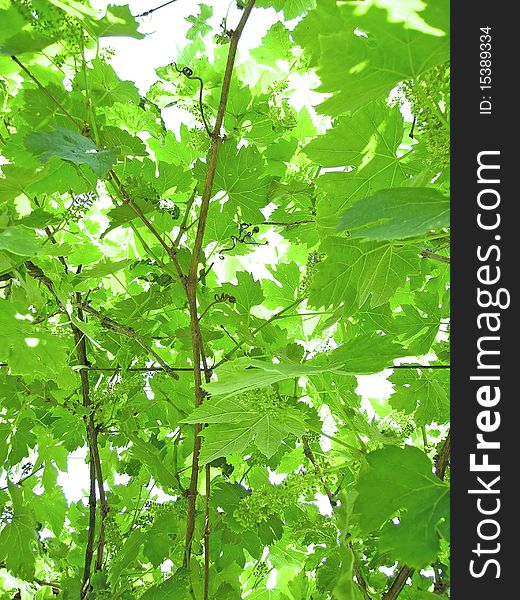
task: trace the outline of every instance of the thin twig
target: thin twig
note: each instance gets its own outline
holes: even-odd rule
[[[94,316],[99,319],[101,325],[105,328],[113,331],[118,334],[132,339],[144,349],[146,353],[153,357],[161,366],[164,371],[174,379],[178,381],[179,377],[178,375],[160,356],[160,355],[151,348],[142,337],[137,334],[131,327],[122,325],[110,318],[103,315],[89,305],[83,305],[82,309],[86,312]]]
[[[163,3],[163,4],[144,12],[135,16],[134,18],[140,18],[151,15],[153,13],[163,8],[176,2],[178,0],[170,0],[167,2]]]
[[[83,581],[81,591],[82,598],[86,598],[88,594],[90,586],[90,578],[91,566],[93,555],[94,537],[95,533],[96,513],[96,479],[94,462],[91,460],[89,464],[90,485],[89,498],[89,521],[87,541],[85,553],[83,576]]]
[[[425,250],[421,252],[421,256],[424,258],[428,258],[446,264],[450,264],[450,257],[448,257],[426,250]]]
[[[205,468],[205,502],[204,525],[204,600],[209,600],[209,579],[210,557],[210,533],[211,533],[209,512],[210,512],[209,502],[211,490],[211,475],[210,471],[211,469],[208,463]]]
[[[72,122],[72,124],[82,131],[82,125],[77,122],[74,118],[52,94],[48,91],[28,69],[24,66],[16,56],[12,55],[11,58],[30,78],[47,97],[63,112],[64,116]]]
[[[90,414],[85,418],[90,456],[91,472],[91,478],[93,470],[96,479],[100,503],[100,521],[95,569],[97,571],[102,570],[103,554],[105,539],[105,518],[108,512],[108,506],[106,498],[97,438],[97,432],[94,419],[93,404],[90,395],[90,387],[88,373],[85,369],[80,369],[80,375],[82,388],[83,406],[88,409]],[[75,325],[71,325],[73,331],[75,342],[77,358],[80,365],[89,365],[87,354],[85,334]],[[81,294],[77,291],[76,298],[78,319],[83,322],[85,320],[83,311],[81,305],[82,301]],[[80,273],[81,265],[76,272]]]

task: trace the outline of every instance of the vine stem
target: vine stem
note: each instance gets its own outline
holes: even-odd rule
[[[97,502],[96,493],[96,482],[100,503],[100,523],[95,566],[95,570],[101,570],[102,566],[105,537],[104,521],[108,510],[98,446],[96,427],[92,410],[93,406],[90,395],[90,386],[87,369],[81,367],[80,372],[81,390],[83,405],[90,414],[84,418],[87,435],[87,441],[90,458],[89,524],[84,566],[83,581],[81,591],[82,597],[87,597],[89,590],[91,565],[92,561],[95,531]],[[56,292],[52,280],[36,265],[30,261],[26,261],[26,265],[31,276],[45,285],[64,312],[68,314],[66,307]],[[76,355],[79,365],[85,367],[88,363],[85,336],[81,330],[71,321],[71,328],[75,343]],[[78,291],[75,295],[78,320],[84,322],[84,315],[81,306],[81,295]],[[77,269],[78,274],[81,270],[81,265]]]
[[[426,250],[425,250],[421,252],[421,257],[423,258],[427,258],[441,262],[446,264],[450,264],[450,257],[448,257]]]
[[[106,497],[97,437],[97,430],[95,424],[93,410],[92,412],[93,404],[90,395],[90,385],[87,371],[81,368],[80,373],[83,402],[84,407],[89,410],[89,416],[85,417],[90,457],[90,467],[91,487],[93,476],[97,483],[100,505],[100,523],[95,566],[95,570],[98,571],[102,569],[105,538],[105,528],[104,524],[105,518],[108,512],[108,506]],[[80,365],[88,365],[87,353],[85,336],[76,325],[71,324],[75,341],[77,358]],[[79,321],[84,321],[84,314],[81,307],[81,294],[76,291],[77,313]],[[94,531],[89,526],[89,536],[94,536]],[[77,271],[78,274],[81,269],[81,264]]]
[[[232,75],[239,41],[247,21],[255,4],[255,0],[249,0],[242,15],[236,30],[232,33],[215,125],[211,135],[211,143],[199,214],[197,230],[192,252],[192,258],[187,278],[183,279],[189,309],[191,330],[194,375],[195,397],[195,405],[198,406],[203,402],[204,394],[202,387],[201,358],[205,361],[197,307],[197,297],[198,267],[201,255],[210,201],[212,196],[212,192],[220,146],[222,142],[221,132],[228,99]],[[194,428],[194,442],[190,483],[187,493],[187,509],[185,547],[183,565],[189,566],[195,522],[195,517],[198,477],[202,424],[198,423]],[[209,581],[209,545],[205,545],[205,568],[204,597],[208,599]],[[206,380],[209,380],[211,372],[205,367]],[[209,503],[209,494],[206,499]]]

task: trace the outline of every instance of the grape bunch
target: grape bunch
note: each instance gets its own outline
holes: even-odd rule
[[[403,83],[402,90],[405,96],[410,102],[416,121],[416,130],[419,131],[427,146],[430,162],[440,170],[449,166],[450,150],[449,110],[450,102],[450,69],[449,64],[444,64],[428,71],[416,79]]]
[[[249,406],[253,406],[256,411],[263,413],[271,413],[276,410],[281,409],[286,405],[285,400],[271,388],[263,388],[263,389],[245,392],[240,397],[240,401]]]
[[[55,57],[54,61],[59,67],[63,64],[67,55],[74,54],[78,54],[82,52],[89,39],[80,20],[71,16],[50,2],[45,3],[44,10],[42,10],[40,3],[36,3],[31,0],[18,0],[17,7],[19,11],[23,16],[31,25],[33,29],[44,36],[58,40],[64,48],[63,52]],[[80,5],[85,3],[79,0]]]
[[[394,412],[388,415],[378,422],[379,431],[384,435],[397,435],[404,438],[411,436],[416,431],[416,425],[411,414],[407,414],[403,411],[397,411],[399,412]]]
[[[314,473],[307,472],[298,474],[290,474],[281,485],[271,486],[256,490],[241,500],[238,507],[235,511],[234,515],[238,522],[245,528],[255,527],[275,516],[282,516],[286,507],[293,505],[302,499],[313,499],[319,484],[319,479]]]
[[[311,251],[308,256],[306,265],[305,266],[305,273],[304,277],[299,286],[300,295],[306,295],[311,284],[314,276],[318,269],[319,264],[322,262],[325,257],[324,253],[320,253],[317,251]]]
[[[104,521],[105,531],[105,546],[108,553],[111,556],[115,555],[120,549],[124,541],[121,531],[113,515],[109,512],[106,516]]]

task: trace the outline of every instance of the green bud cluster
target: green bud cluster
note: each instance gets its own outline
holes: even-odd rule
[[[301,295],[305,295],[307,293],[308,289],[312,282],[312,280],[316,273],[318,269],[318,265],[322,262],[325,257],[323,253],[319,253],[318,251],[311,251],[308,256],[306,265],[305,266],[305,274],[301,282],[299,287],[299,291]]]
[[[446,64],[432,69],[417,79],[409,81],[403,84],[402,91],[411,104],[413,113],[416,119],[416,129],[421,135],[427,145],[430,162],[440,170],[449,166],[450,152],[450,131],[447,125],[449,121],[450,75],[450,68]]]
[[[262,413],[271,413],[274,411],[285,408],[286,403],[285,399],[279,395],[276,391],[271,388],[263,388],[243,393],[239,397],[240,402],[255,409],[255,411]]]
[[[407,414],[403,411],[394,412],[384,418],[380,421],[378,423],[379,430],[385,435],[398,435],[401,437],[407,437],[413,434],[417,427],[413,419],[413,415]]]
[[[17,4],[17,8],[24,17],[30,23],[34,30],[45,36],[59,40],[61,44],[65,47],[65,51],[55,58],[55,63],[59,66],[65,62],[66,55],[68,55],[81,52],[88,39],[80,20],[73,17],[67,14],[51,3],[45,3],[44,10],[36,3],[31,0],[19,0]]]
[[[268,487],[253,491],[250,495],[241,500],[238,507],[235,511],[234,515],[238,522],[245,528],[253,528],[275,516],[282,516],[286,507],[293,505],[302,499],[312,499],[319,485],[318,479],[314,473],[307,472],[299,474],[292,474],[287,477],[282,484]]]

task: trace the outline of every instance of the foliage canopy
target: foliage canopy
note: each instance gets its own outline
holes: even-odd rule
[[[109,5],[101,16],[86,0],[0,0],[1,177],[0,182],[0,458],[0,598],[239,599],[425,600],[449,595],[449,1],[263,0],[240,2],[219,30],[212,26],[213,6],[203,3],[187,17],[191,28],[172,61],[157,69],[157,81],[143,94],[132,81],[121,81],[100,38],[118,36],[144,38],[128,6]],[[362,399],[358,376],[382,373],[393,389],[389,399]],[[258,48],[239,50],[260,11],[277,15]],[[86,463],[89,476],[76,484],[85,493],[73,500],[62,485],[75,474],[76,460]],[[166,128],[164,113],[175,106],[184,121],[176,130]]]

